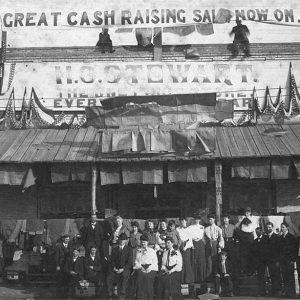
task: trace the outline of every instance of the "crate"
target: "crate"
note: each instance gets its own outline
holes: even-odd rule
[[[5,277],[4,275],[5,280],[6,280],[10,282],[20,282],[24,280],[26,276],[25,272],[21,271],[13,271],[7,270],[5,273]]]
[[[75,289],[75,297],[78,298],[82,298],[95,297],[96,295],[96,289],[95,285],[91,284],[87,287],[80,287],[76,286]]]

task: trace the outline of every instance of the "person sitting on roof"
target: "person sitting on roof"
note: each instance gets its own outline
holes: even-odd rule
[[[103,28],[101,33],[99,35],[99,39],[96,45],[101,51],[101,53],[105,53],[105,51],[112,53],[116,50],[113,50],[112,41],[110,38],[110,35],[108,34],[108,30],[107,28]]]
[[[241,20],[237,19],[236,22],[237,26],[233,27],[232,31],[230,32],[230,36],[234,34],[234,38],[232,46],[232,57],[236,57],[239,53],[239,49],[243,50],[245,56],[248,57],[250,56],[249,41],[247,35],[251,34],[247,26],[242,24]]]

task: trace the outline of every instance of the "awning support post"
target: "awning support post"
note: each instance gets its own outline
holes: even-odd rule
[[[96,200],[96,193],[97,175],[97,168],[95,164],[93,164],[92,167],[92,184],[91,191],[92,209],[92,214],[96,214],[97,213]]]
[[[215,161],[215,177],[216,195],[216,221],[217,225],[220,225],[221,219],[222,198],[222,165],[221,161]]]

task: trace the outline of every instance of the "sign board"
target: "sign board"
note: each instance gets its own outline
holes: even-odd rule
[[[255,0],[248,3],[241,0],[229,1],[223,0],[203,1],[167,0],[163,2],[155,0],[140,2],[132,0],[122,2],[114,0],[101,2],[94,0],[81,1],[77,0],[69,1],[56,0],[44,2],[45,1],[30,0],[26,1],[26,6],[22,0],[4,1],[0,8],[0,16],[3,22],[3,27],[8,33],[8,47],[46,47],[95,46],[101,27],[110,27],[113,41],[122,44],[134,43],[134,38],[128,40],[128,34],[116,34],[115,28],[127,28],[184,26],[194,24],[214,23],[214,34],[207,36],[196,33],[188,36],[193,43],[226,43],[230,41],[229,33],[236,18],[242,19],[250,29],[252,42],[291,42],[299,41],[300,3],[296,0],[285,1],[281,0],[274,1],[270,0],[264,1]],[[176,42],[176,38],[169,34],[164,34],[163,39],[165,44],[181,43],[183,41]]]
[[[265,96],[266,87],[269,87],[271,97],[276,97],[280,85],[284,96],[289,72],[289,61],[235,61],[223,62],[127,62],[107,63],[95,62],[91,63],[77,62],[22,63],[12,64],[5,64],[2,93],[0,97],[1,109],[4,109],[13,90],[16,103],[21,106],[23,98],[30,99],[30,90],[34,90],[42,106],[53,111],[84,111],[84,106],[100,106],[103,99],[119,96],[182,94],[207,93],[217,93],[217,100],[233,100],[237,108],[243,109],[248,106],[248,102],[251,98],[254,87],[260,102]],[[300,61],[294,61],[293,66],[296,81],[300,76]]]

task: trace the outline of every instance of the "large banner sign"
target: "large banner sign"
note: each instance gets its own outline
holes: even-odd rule
[[[255,87],[259,102],[265,98],[267,86],[271,97],[276,98],[280,86],[282,95],[287,95],[285,90],[290,69],[289,62],[273,61],[232,61],[230,62],[172,62],[168,63],[156,62],[144,62],[102,63],[98,62],[88,63],[79,62],[69,63],[65,62],[5,64],[4,73],[4,80],[0,98],[2,109],[4,109],[9,98],[13,96],[17,103],[22,104],[23,98],[28,99],[33,88],[42,106],[52,111],[84,111],[84,106],[101,106],[101,100],[112,97],[119,96],[182,94],[207,93],[217,93],[218,100],[226,100],[239,101],[240,105],[247,105]],[[300,78],[300,62],[296,60],[293,64],[295,79]]]
[[[228,33],[233,25],[236,18],[243,20],[253,34],[252,42],[274,42],[274,38],[281,42],[300,41],[299,36],[300,4],[295,0],[285,1],[281,0],[273,1],[252,1],[247,4],[242,0],[230,1],[201,1],[167,0],[163,2],[153,0],[149,1],[104,1],[100,2],[95,0],[82,1],[76,0],[67,2],[58,0],[44,2],[46,1],[28,0],[24,6],[24,1],[18,0],[14,1],[3,1],[0,8],[0,16],[2,20],[4,30],[8,31],[8,43],[10,47],[94,46],[101,27],[110,27],[114,44],[134,44],[134,38],[130,36],[131,31],[120,31],[120,28],[142,28],[187,26],[195,24],[214,24],[210,31],[195,30],[189,40],[204,43],[225,43],[229,41]],[[163,41],[166,45],[179,43],[167,30],[163,36]],[[192,30],[187,28],[186,32]],[[212,34],[210,38],[205,37]],[[269,32],[273,32],[270,37]]]

